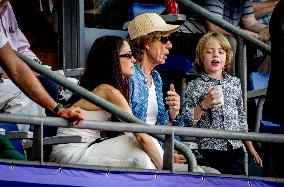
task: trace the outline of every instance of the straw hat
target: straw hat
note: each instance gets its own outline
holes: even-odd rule
[[[179,25],[175,25],[167,24],[158,14],[154,13],[147,13],[136,16],[129,24],[128,27],[128,32],[130,36],[131,41],[132,40],[141,36],[143,36],[156,31],[167,32],[173,31],[179,27]]]

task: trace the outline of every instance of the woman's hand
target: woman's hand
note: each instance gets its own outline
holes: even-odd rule
[[[170,89],[167,93],[168,96],[165,98],[166,102],[166,103],[169,107],[169,114],[171,119],[175,119],[178,114],[179,114],[180,106],[180,97],[175,91],[174,85],[172,84],[170,85]]]

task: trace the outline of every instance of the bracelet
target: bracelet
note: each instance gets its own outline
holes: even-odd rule
[[[200,102],[198,105],[202,112],[206,112],[208,110],[204,108]]]
[[[175,119],[171,119],[170,117],[169,122],[174,124],[176,121],[176,117]]]
[[[60,110],[61,108],[62,110],[63,106],[61,103],[58,103],[54,109],[52,110],[54,114],[57,114]]]

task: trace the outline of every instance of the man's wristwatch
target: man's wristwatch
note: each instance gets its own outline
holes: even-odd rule
[[[56,114],[60,111],[59,110],[63,108],[63,105],[60,103],[59,102],[53,110],[52,110],[54,114]]]

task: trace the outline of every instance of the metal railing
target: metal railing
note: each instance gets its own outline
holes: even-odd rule
[[[282,135],[266,133],[244,132],[228,131],[224,130],[206,129],[190,127],[176,127],[172,126],[150,125],[143,125],[135,123],[116,122],[104,121],[95,121],[85,120],[82,125],[71,127],[74,128],[86,129],[105,130],[111,131],[138,132],[143,132],[151,134],[163,134],[172,138],[174,135],[185,136],[200,137],[217,138],[228,139],[247,140],[264,142],[277,143],[284,143],[284,136]],[[33,124],[38,126],[42,126],[42,124],[49,126],[58,127],[68,127],[68,121],[64,119],[56,117],[29,116],[20,115],[4,114],[0,114],[0,122],[18,123],[25,124]],[[43,164],[43,140],[41,139],[38,146],[40,149],[39,155],[41,163]],[[193,172],[197,171],[193,168],[196,167],[196,160],[189,159],[189,171]],[[170,166],[172,163],[168,160],[169,162],[165,164]],[[174,171],[174,167],[168,170]]]

